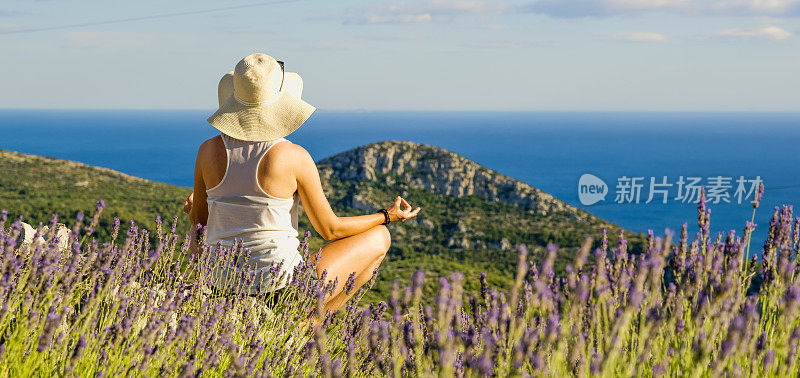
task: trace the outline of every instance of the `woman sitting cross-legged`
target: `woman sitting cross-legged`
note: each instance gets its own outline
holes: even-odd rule
[[[284,72],[282,63],[265,54],[252,54],[241,60],[233,71],[223,76],[219,84],[219,109],[207,121],[222,133],[206,141],[199,148],[195,167],[194,190],[184,205],[193,225],[201,224],[207,228],[207,244],[229,246],[237,242],[250,251],[249,259],[245,264],[264,271],[274,263],[282,263],[279,276],[285,279],[271,283],[270,290],[281,290],[286,284],[286,279],[302,261],[298,237],[298,206],[300,201],[314,228],[327,242],[313,258],[318,261],[316,272],[319,277],[327,270],[326,280],[338,282],[335,288],[325,301],[325,310],[335,311],[353,294],[345,292],[344,287],[349,276],[355,271],[355,289],[367,283],[390,247],[390,233],[384,225],[391,221],[404,221],[417,215],[421,208],[414,209],[399,196],[392,205],[374,214],[339,218],[333,211],[323,191],[315,162],[306,150],[284,138],[305,122],[316,109],[301,99],[302,81],[296,73]]]

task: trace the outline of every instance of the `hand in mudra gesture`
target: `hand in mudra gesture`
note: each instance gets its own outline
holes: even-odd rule
[[[418,207],[412,210],[412,208],[406,200],[399,196],[395,200],[392,206],[387,209],[389,215],[390,221],[395,222],[402,222],[406,220],[414,217],[418,214],[421,209],[422,208]]]

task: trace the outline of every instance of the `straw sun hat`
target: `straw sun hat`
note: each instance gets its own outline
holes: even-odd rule
[[[245,141],[267,141],[282,138],[293,132],[305,122],[316,109],[301,99],[303,84],[301,77],[295,73],[283,71],[282,64],[266,54],[256,53],[247,56],[238,63],[234,70],[224,75],[220,81],[218,89],[219,109],[207,119],[212,126],[228,136]]]

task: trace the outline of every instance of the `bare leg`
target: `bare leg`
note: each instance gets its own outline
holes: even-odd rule
[[[326,297],[325,310],[335,311],[349,299],[356,291],[360,287],[369,281],[375,268],[379,266],[390,246],[390,235],[388,229],[384,226],[376,226],[362,233],[330,242],[322,247],[317,268],[318,275],[322,275],[323,271],[327,271],[326,281],[332,281],[338,278],[337,285],[331,296]],[[350,294],[345,293],[344,287],[348,278],[355,271],[355,285]],[[313,253],[309,258],[313,260],[317,258]]]
[[[379,266],[383,259],[383,255],[369,267],[355,277],[355,284],[353,289],[349,294],[342,290],[336,295],[330,296],[326,299],[325,310],[329,310],[334,311],[343,305],[356,293],[358,288],[359,288],[369,281],[372,277],[374,270]]]

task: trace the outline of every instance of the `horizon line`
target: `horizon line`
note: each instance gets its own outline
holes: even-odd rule
[[[781,109],[581,109],[577,108],[573,109],[379,109],[354,108],[348,109],[343,108],[335,109],[317,108],[317,113],[350,113],[397,112],[438,113],[531,113],[535,112],[540,113],[769,113],[800,114],[800,109],[793,110]],[[209,108],[94,108],[68,108],[0,107],[0,111],[129,111],[205,111],[211,114],[217,109]]]

